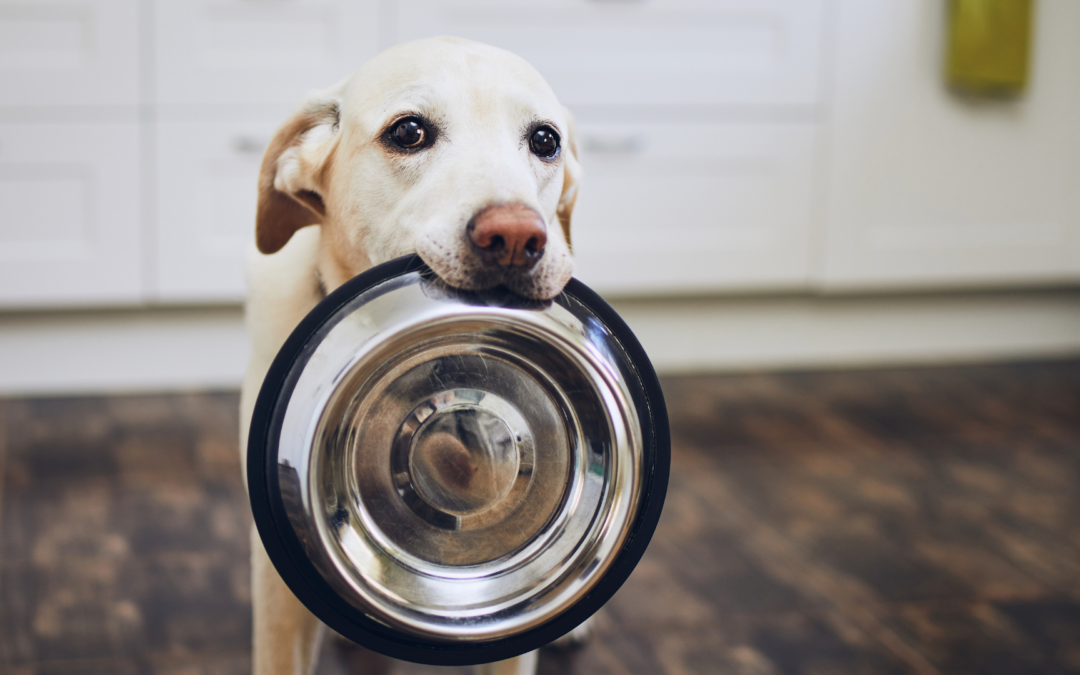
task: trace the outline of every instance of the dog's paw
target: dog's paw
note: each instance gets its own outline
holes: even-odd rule
[[[593,631],[593,619],[591,617],[572,630],[546,646],[545,649],[560,650],[570,650],[577,649],[585,645],[591,638]]]
[[[392,661],[387,657],[367,649],[336,633],[333,634],[331,654],[325,648],[319,672],[328,672],[337,675],[389,675],[392,671]]]

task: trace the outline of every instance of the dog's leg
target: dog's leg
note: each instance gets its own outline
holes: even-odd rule
[[[376,652],[369,650],[334,632],[328,631],[333,637],[335,643],[337,655],[348,671],[357,675],[390,675],[394,666],[391,659]]]
[[[585,645],[592,636],[594,617],[590,617],[569,632],[554,641],[545,647],[545,649],[564,650],[576,649]]]
[[[514,658],[494,663],[478,665],[476,668],[476,675],[533,675],[536,671],[538,659],[538,651],[533,651]]]
[[[252,354],[241,395],[241,467],[246,467],[247,438],[254,405],[265,375],[276,353],[293,328],[320,299],[315,263],[321,230],[317,227],[309,227],[297,233],[285,248],[275,255],[262,255],[252,250],[248,260],[249,297],[246,312],[252,343]],[[251,538],[253,623],[253,672],[257,675],[310,675],[314,666],[323,629],[321,624],[295,597],[280,577],[269,558],[254,527]]]
[[[322,625],[292,593],[278,574],[261,543],[257,531],[252,527],[252,589],[254,626],[253,643],[253,675],[309,675],[313,673],[324,629]]]

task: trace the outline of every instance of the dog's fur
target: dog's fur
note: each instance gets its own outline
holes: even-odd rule
[[[327,292],[374,265],[414,251],[449,285],[475,289],[502,284],[523,295],[544,300],[558,294],[570,277],[569,225],[580,176],[570,118],[541,76],[524,61],[508,52],[458,39],[440,38],[409,43],[387,50],[338,85],[312,94],[271,140],[260,170],[255,252],[249,257],[247,321],[253,350],[241,397],[241,452],[246,454],[247,432],[257,394],[271,361],[290,332]],[[258,675],[300,675],[313,672],[322,626],[289,591],[269,560],[257,533],[252,533],[252,583],[254,622],[254,672]],[[505,267],[484,258],[471,235],[479,216],[492,206],[534,212],[547,240],[534,266]],[[433,145],[417,152],[402,152],[389,141],[393,125],[408,115],[424,119],[436,133]],[[538,125],[548,125],[562,140],[558,156],[545,160],[530,151],[529,136]],[[535,654],[483,668],[488,673],[528,673],[535,667]]]

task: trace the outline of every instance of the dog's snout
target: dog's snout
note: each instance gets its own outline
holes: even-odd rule
[[[518,204],[509,204],[489,207],[480,212],[468,225],[468,235],[474,245],[478,248],[485,263],[492,266],[530,268],[534,266],[542,256],[546,243],[546,229],[543,219],[534,209]]]

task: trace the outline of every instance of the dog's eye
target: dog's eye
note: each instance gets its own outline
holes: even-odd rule
[[[392,141],[400,147],[408,149],[418,148],[425,143],[427,136],[427,131],[422,122],[416,118],[410,117],[402,120],[395,124],[389,134]]]
[[[540,158],[554,158],[559,151],[560,141],[559,137],[555,131],[549,127],[544,126],[534,130],[530,137],[529,142],[531,151]]]

